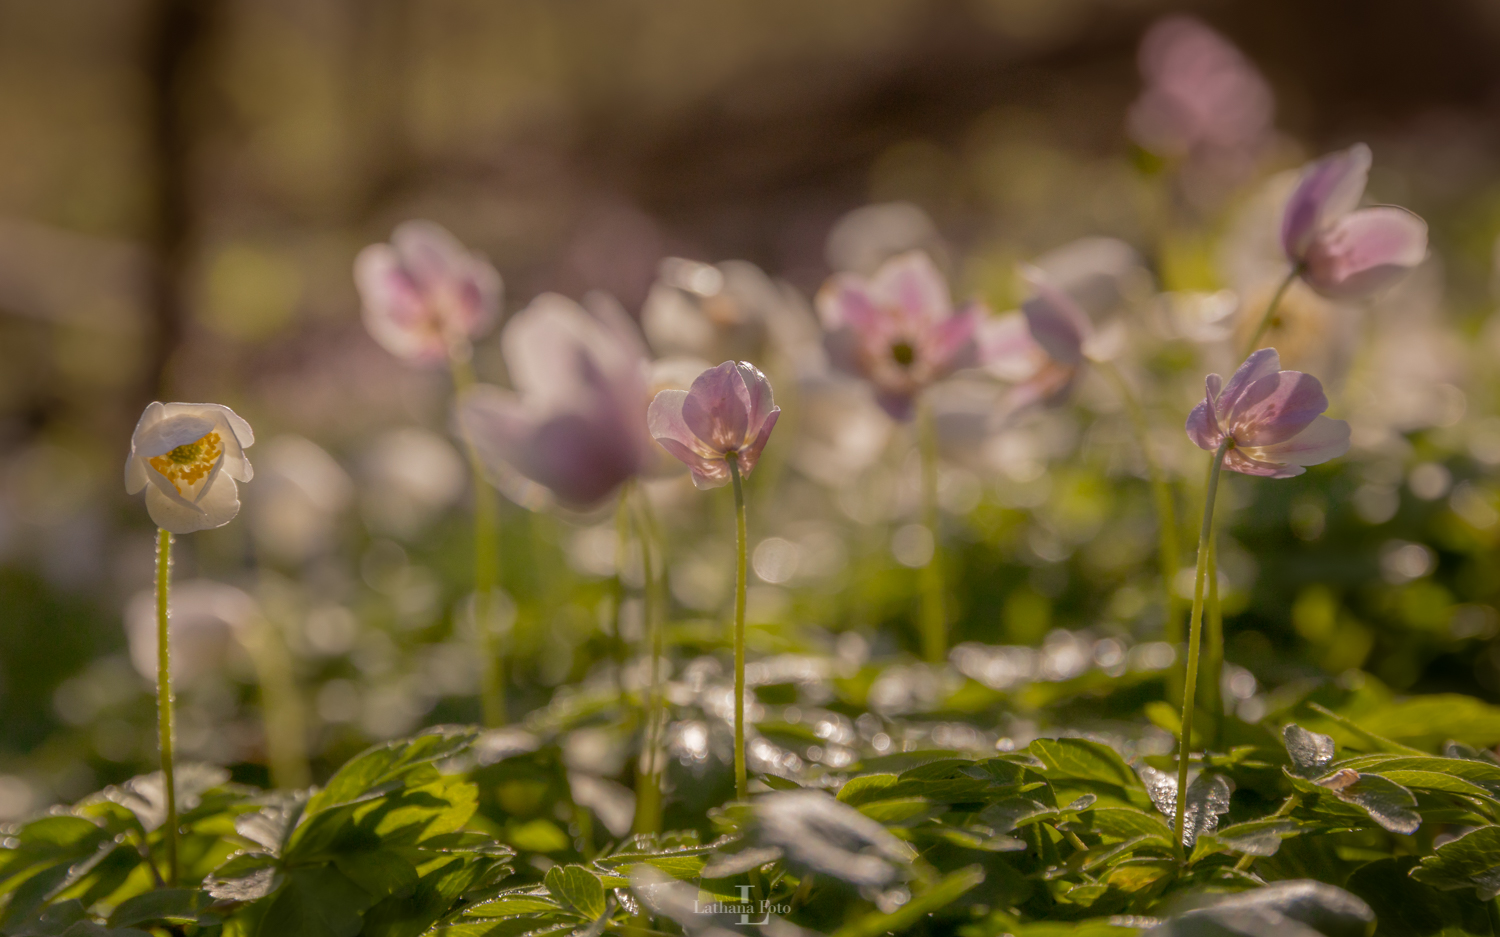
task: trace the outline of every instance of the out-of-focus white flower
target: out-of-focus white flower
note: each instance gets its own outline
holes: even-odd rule
[[[258,603],[244,591],[226,584],[206,579],[177,582],[172,589],[169,621],[172,681],[178,686],[191,686],[205,676],[222,669],[240,638],[262,618]],[[143,677],[155,681],[157,674],[156,598],[153,590],[142,590],[127,603],[124,622],[131,662]]]
[[[249,518],[251,532],[260,548],[284,561],[299,562],[330,548],[336,517],[348,507],[353,495],[353,485],[348,475],[335,459],[315,443],[300,436],[282,435],[263,444],[256,498],[252,503]]]
[[[439,364],[447,361],[456,344],[463,344],[490,326],[498,312],[502,283],[497,271],[479,255],[470,252],[443,227],[428,221],[408,221],[395,228],[390,244],[374,244],[362,249],[355,262],[355,281],[361,295],[365,327],[381,346],[398,357],[422,364]]]
[[[406,427],[387,431],[374,441],[361,463],[364,482],[361,504],[366,521],[381,531],[403,537],[413,534],[439,512],[453,504],[465,489],[466,471],[462,457],[446,439],[420,427]]]
[[[254,471],[242,450],[255,442],[250,425],[227,407],[215,404],[153,402],[147,406],[134,431],[124,473],[126,492],[133,495],[146,488],[146,506],[156,525],[177,535],[224,526],[239,512],[236,481],[250,481]]]
[[[820,333],[804,300],[792,287],[772,279],[752,263],[731,260],[714,265],[670,256],[661,262],[659,274],[641,310],[641,325],[650,346],[657,355],[710,360],[726,359],[764,361],[779,357],[797,360],[819,347]]]
[[[922,209],[912,203],[903,201],[869,205],[848,212],[835,223],[826,239],[825,255],[831,268],[868,277],[873,275],[883,263],[896,256],[912,251],[921,251],[941,261],[945,253],[942,239],[934,223]]]

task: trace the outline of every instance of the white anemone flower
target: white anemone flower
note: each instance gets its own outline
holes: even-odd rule
[[[255,441],[249,424],[227,407],[215,404],[153,402],[147,406],[132,436],[131,451],[125,466],[126,493],[135,494],[145,488],[148,513],[158,526],[176,535],[224,526],[239,512],[236,481],[250,481],[254,470],[242,451]]]

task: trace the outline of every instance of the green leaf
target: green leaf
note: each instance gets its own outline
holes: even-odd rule
[[[925,893],[914,897],[906,904],[891,914],[874,913],[864,916],[838,930],[833,937],[877,937],[889,933],[902,933],[935,912],[953,903],[970,890],[984,881],[985,876],[981,867],[976,865],[965,868],[946,876]]]
[[[354,937],[361,931],[363,915],[377,900],[336,869],[326,866],[290,870],[287,874],[285,885],[277,891],[255,931],[256,937]]]
[[[1396,771],[1424,771],[1459,778],[1473,783],[1487,790],[1491,795],[1500,796],[1500,765],[1482,761],[1432,756],[1419,757],[1400,755],[1374,754],[1335,762],[1332,768],[1348,767],[1360,771],[1372,771],[1389,776]]]
[[[457,756],[466,750],[478,736],[477,730],[469,727],[438,726],[411,738],[372,747],[345,764],[329,781],[325,788],[310,799],[305,811],[309,815],[391,791],[401,786],[401,781],[416,769]]]
[[[212,902],[212,896],[200,890],[184,888],[169,888],[149,891],[131,898],[120,904],[109,917],[109,925],[116,928],[148,923],[190,923],[199,921],[201,914]]]
[[[406,897],[412,894],[419,880],[416,868],[404,858],[387,850],[374,850],[341,854],[334,859],[335,867],[363,890],[378,898],[390,896]]]
[[[1085,814],[1085,820],[1091,830],[1107,839],[1128,840],[1143,837],[1158,839],[1170,846],[1173,840],[1171,827],[1157,814],[1126,807],[1097,807]]]
[[[547,871],[544,881],[548,891],[561,902],[574,909],[589,921],[596,920],[605,913],[606,907],[604,888],[598,877],[586,868],[578,865],[555,866]]]
[[[515,848],[532,852],[547,853],[559,852],[571,848],[572,840],[554,824],[546,819],[540,817],[507,829],[506,838]]]
[[[1434,854],[1423,858],[1420,866],[1411,871],[1411,878],[1443,890],[1451,890],[1472,887],[1481,901],[1489,901],[1500,895],[1500,826],[1485,826],[1472,831],[1439,847]]]
[[[523,914],[555,912],[563,907],[558,900],[546,895],[524,894],[510,894],[466,908],[463,912],[464,918],[503,918]]]
[[[1116,751],[1103,743],[1078,738],[1036,739],[1027,749],[1046,765],[1043,774],[1050,779],[1056,777],[1076,778],[1110,784],[1128,789],[1140,789],[1142,785],[1139,779]]]
[[[1196,861],[1209,854],[1226,851],[1261,857],[1274,855],[1279,849],[1283,839],[1304,832],[1308,826],[1297,819],[1286,817],[1271,817],[1230,825],[1200,840],[1195,847],[1192,859]]]
[[[1424,695],[1386,704],[1373,710],[1353,715],[1352,719],[1363,729],[1396,741],[1426,749],[1435,749],[1446,740],[1453,739],[1478,748],[1487,748],[1500,743],[1500,708],[1468,695],[1448,693]]]
[[[1441,933],[1454,937],[1461,934],[1489,934],[1489,924],[1483,905],[1476,902],[1455,901],[1453,896],[1415,879],[1411,873],[1418,864],[1417,857],[1385,858],[1362,866],[1347,881],[1345,888],[1365,901],[1377,915],[1380,937],[1438,937]]]
[[[837,799],[852,806],[856,806],[876,800],[885,799],[889,796],[887,792],[898,783],[898,775],[883,773],[857,776],[848,780],[840,789],[837,795]]]

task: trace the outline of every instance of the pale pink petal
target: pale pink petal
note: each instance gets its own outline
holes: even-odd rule
[[[956,314],[930,328],[922,347],[918,351],[921,361],[926,365],[929,380],[936,379],[958,369],[978,365],[979,355],[976,339],[977,328],[984,308],[976,304],[970,304]]]
[[[1290,439],[1258,449],[1256,455],[1264,460],[1298,466],[1316,465],[1344,455],[1350,447],[1351,430],[1347,422],[1320,415],[1302,431]]]
[[[744,383],[734,361],[727,361],[705,372],[695,380],[682,404],[681,416],[686,425],[699,440],[711,449],[721,453],[738,448],[744,442],[749,426],[749,402]]]
[[[826,330],[833,331],[846,327],[863,337],[882,340],[892,332],[890,317],[882,311],[864,281],[852,274],[839,274],[829,279],[817,294],[816,303],[820,318]]]
[[[1364,191],[1372,159],[1369,147],[1362,143],[1341,152],[1324,157],[1306,168],[1284,211],[1282,227],[1282,244],[1287,257],[1295,263],[1302,263],[1315,240],[1324,229],[1357,207]]]
[[[749,362],[741,361],[735,364],[746,390],[748,406],[748,415],[746,440],[752,439],[761,432],[761,428],[771,412],[775,409],[771,385],[765,374]]]
[[[888,260],[877,272],[871,284],[870,293],[878,306],[898,311],[907,329],[915,331],[948,318],[952,313],[952,304],[945,279],[925,252],[912,251]]]
[[[1308,252],[1303,277],[1320,294],[1336,298],[1350,298],[1369,294],[1399,279],[1424,260],[1427,252],[1428,227],[1418,215],[1397,207],[1381,206],[1359,210],[1347,215],[1317,237]]]
[[[1255,459],[1238,449],[1231,449],[1225,454],[1224,467],[1235,472],[1248,475],[1271,478],[1288,478],[1303,474],[1306,470],[1299,466],[1266,462]]]
[[[658,393],[648,407],[647,416],[648,430],[651,436],[659,442],[666,440],[673,440],[686,447],[695,448],[702,445],[683,419],[683,408],[689,392],[678,389],[667,389]]]
[[[1035,295],[1024,303],[1022,308],[1034,339],[1052,357],[1064,365],[1075,365],[1083,361],[1083,346],[1092,331],[1092,325],[1087,316],[1067,294],[1053,286],[1035,269],[1026,274]]]
[[[1221,423],[1227,423],[1240,398],[1255,381],[1279,371],[1279,356],[1274,348],[1263,348],[1252,353],[1231,377],[1220,393],[1216,397],[1216,416]]]
[[[1263,447],[1286,441],[1306,429],[1329,405],[1319,381],[1310,375],[1295,371],[1281,371],[1257,380],[1247,387],[1231,410],[1225,422],[1227,430],[1239,446]]]
[[[397,225],[390,242],[399,256],[401,266],[422,290],[429,290],[455,279],[463,273],[463,266],[468,257],[466,249],[451,233],[436,223],[423,220],[410,220]]]
[[[911,420],[915,414],[915,396],[913,392],[892,388],[876,386],[875,397],[877,403],[892,419],[903,422]]]
[[[702,490],[720,487],[729,482],[730,476],[726,461],[721,458],[708,458],[674,439],[660,436],[657,441],[667,452],[677,458],[688,467],[696,487]]]
[[[440,324],[433,315],[420,288],[401,266],[397,252],[386,244],[375,244],[362,249],[355,262],[355,281],[362,300],[362,318],[368,332],[385,350],[398,357],[420,363],[433,364],[447,360],[447,346]]]
[[[1186,423],[1186,431],[1188,436],[1199,448],[1210,451],[1215,450],[1223,440],[1223,435],[1214,416],[1211,403],[1206,399],[1196,405],[1190,413]]]
[[[753,470],[757,463],[781,412],[779,406],[770,412],[762,423],[756,436],[747,445],[740,449],[737,457],[743,475],[748,476]]]
[[[1023,313],[1013,312],[998,316],[982,318],[976,328],[976,341],[981,364],[987,371],[1003,381],[1018,382],[1026,380],[1035,375],[1048,359],[1046,352],[1032,335]]]

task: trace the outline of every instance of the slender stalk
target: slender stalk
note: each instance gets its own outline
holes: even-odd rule
[[[1300,263],[1292,267],[1273,295],[1255,331],[1243,349],[1239,361],[1247,358],[1250,354],[1259,349],[1261,341],[1273,322],[1274,315],[1287,291],[1295,280],[1302,274],[1304,268]]]
[[[474,501],[474,557],[475,585],[474,620],[477,652],[481,662],[481,702],[484,724],[488,726],[503,725],[506,719],[503,679],[503,664],[493,630],[493,594],[498,582],[498,505],[495,491],[489,484],[476,447],[465,431],[464,442],[473,481]],[[455,387],[455,399],[459,400],[475,384],[467,341],[450,341],[450,365]]]
[[[1146,464],[1158,525],[1158,561],[1162,582],[1165,622],[1164,639],[1175,648],[1181,647],[1183,639],[1182,604],[1176,593],[1175,583],[1181,552],[1177,514],[1171,485],[1153,453],[1148,421],[1139,401],[1119,370],[1110,363],[1102,362],[1097,367],[1116,386]],[[1181,691],[1180,685],[1171,688],[1174,698]]]
[[[1189,764],[1200,651],[1205,583],[1214,516],[1214,508],[1224,455],[1234,442],[1227,435],[1214,454],[1205,495],[1203,518],[1198,544],[1194,596],[1189,623],[1188,649],[1185,674],[1177,791],[1174,814],[1175,846],[1180,858],[1186,860],[1184,837]]]
[[[1215,750],[1221,749],[1225,717],[1225,709],[1223,695],[1223,677],[1225,644],[1222,608],[1219,591],[1217,564],[1217,533],[1210,539],[1207,573],[1207,608],[1206,613],[1207,629],[1205,653],[1206,657],[1205,700],[1210,715],[1211,729],[1208,745]]]
[[[616,536],[614,591],[615,607],[612,653],[616,662],[615,683],[622,712],[626,706],[624,674],[627,663],[627,648],[623,629],[626,600],[625,570],[629,559],[629,542],[631,530],[630,505],[630,493],[631,483],[628,479],[620,489],[615,518]],[[649,570],[647,576],[647,588],[649,588]]]
[[[726,459],[731,473],[735,501],[737,540],[736,588],[734,611],[734,694],[735,775],[737,799],[743,801],[749,797],[745,753],[744,708],[745,686],[745,618],[747,559],[747,542],[746,513],[742,480],[737,453],[729,452]]]
[[[661,598],[652,550],[659,549],[649,503],[644,489],[633,484],[629,490],[637,504],[636,522],[642,550],[645,585],[643,593],[643,616],[647,640],[650,646],[648,689],[643,737],[642,770],[637,773],[637,807],[634,832],[641,833],[657,832],[660,827],[660,776],[659,735],[662,722],[662,697],[660,683],[660,664],[662,656]]]
[[[932,538],[933,546],[931,557],[921,571],[921,638],[924,659],[933,664],[941,664],[947,657],[947,634],[943,592],[944,586],[941,564],[942,554],[939,533],[937,433],[931,406],[925,399],[919,400],[917,419],[921,468],[921,482],[923,522]]]
[[[169,617],[169,603],[172,533],[159,528],[157,542],[156,595],[157,629],[157,682],[159,739],[166,815],[163,827],[167,858],[166,884],[170,887],[176,885],[178,862],[178,822],[174,770],[174,699],[171,683]]]
[[[261,693],[272,786],[281,789],[301,789],[311,784],[306,742],[306,725],[303,708],[294,677],[294,664],[279,628],[269,619],[263,618],[252,623],[242,639],[256,671]]]

